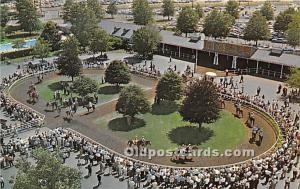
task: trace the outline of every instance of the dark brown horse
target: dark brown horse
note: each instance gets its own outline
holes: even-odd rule
[[[149,145],[151,145],[151,141],[147,140],[141,141],[143,140],[141,140],[137,141],[137,144],[136,144],[138,148],[141,147],[145,147]]]
[[[142,140],[135,141],[133,140],[128,140],[127,144],[129,147],[133,147],[131,146],[136,145],[139,149],[141,147],[145,147],[149,145],[151,145],[151,141],[147,140],[142,141]]]

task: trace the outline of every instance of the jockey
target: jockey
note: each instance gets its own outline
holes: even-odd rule
[[[143,135],[141,139],[143,145],[144,143],[145,145],[145,139]]]
[[[93,106],[91,101],[89,101],[88,106],[88,107],[92,108],[92,106]]]
[[[185,149],[186,153],[188,153],[191,147],[191,144],[188,144]]]
[[[138,137],[136,135],[133,141],[134,144],[137,144],[138,140]]]

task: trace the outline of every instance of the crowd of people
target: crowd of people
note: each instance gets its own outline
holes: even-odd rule
[[[170,168],[163,166],[143,163],[112,153],[98,144],[88,139],[78,133],[60,128],[36,135],[28,138],[28,147],[44,147],[51,151],[57,148],[63,148],[65,152],[63,159],[68,158],[70,152],[78,152],[81,159],[78,160],[78,167],[86,165],[88,177],[92,175],[92,171],[91,167],[96,165],[100,167],[96,175],[97,179],[101,181],[101,175],[113,175],[121,181],[126,179],[128,183],[128,188],[143,186],[150,186],[153,188],[181,187],[194,188],[222,188],[230,186],[234,188],[257,188],[259,183],[268,184],[270,188],[275,188],[279,179],[285,178],[285,188],[289,188],[291,182],[300,177],[297,165],[299,161],[299,146],[297,139],[299,132],[299,114],[295,115],[291,113],[289,108],[270,103],[270,105],[257,97],[253,97],[238,93],[231,93],[222,87],[222,93],[226,94],[227,98],[240,99],[241,102],[254,104],[262,108],[271,115],[278,123],[283,133],[283,141],[281,146],[268,154],[264,157],[252,159],[247,163],[239,165],[225,167],[201,169],[202,168],[192,168],[188,169],[180,168]],[[13,149],[20,149],[19,145],[11,144],[7,144]],[[292,171],[292,177],[286,176]]]
[[[300,177],[300,172],[297,166],[300,157],[299,130],[299,119],[300,114],[286,104],[282,105],[276,100],[271,102],[265,99],[258,91],[256,95],[246,94],[238,85],[234,86],[232,78],[229,78],[229,85],[226,78],[217,84],[224,100],[230,100],[237,101],[242,104],[246,104],[258,107],[273,117],[279,126],[282,134],[282,144],[262,157],[251,159],[246,163],[229,166],[210,168],[174,168],[160,165],[156,165],[138,161],[113,153],[99,144],[74,131],[60,128],[41,133],[37,131],[34,135],[30,137],[25,141],[19,138],[9,140],[6,144],[2,139],[0,151],[1,152],[0,163],[1,167],[13,166],[16,152],[27,157],[31,148],[41,147],[53,151],[58,148],[62,149],[64,153],[62,157],[63,161],[70,157],[70,153],[78,153],[79,157],[77,165],[80,170],[82,166],[86,166],[88,176],[92,175],[92,166],[100,166],[96,176],[100,184],[101,182],[101,175],[113,175],[121,181],[126,180],[130,189],[142,186],[156,188],[180,187],[191,188],[203,188],[208,189],[231,187],[231,188],[252,189],[257,188],[259,183],[267,185],[271,188],[275,188],[279,179],[285,179],[285,188],[289,188],[291,182]],[[10,111],[13,116],[20,120],[37,119],[38,115],[15,102],[11,102],[1,91],[1,106]],[[27,74],[17,72],[7,79],[3,79],[3,84],[9,85],[13,81]],[[287,175],[292,172],[292,177]]]
[[[106,62],[108,59],[108,57],[106,53],[102,54],[104,55],[100,55],[96,57],[93,56],[83,60],[83,64],[86,68],[90,69],[88,68],[106,69],[106,68],[108,65],[108,63]]]
[[[39,79],[40,80],[44,71],[54,66],[52,64],[46,65],[37,65],[33,66],[32,64],[28,64],[28,66],[24,69],[19,69],[12,74],[6,77],[2,77],[0,95],[0,106],[1,110],[6,114],[7,120],[3,120],[1,124],[1,142],[4,136],[13,135],[17,135],[20,130],[25,130],[29,128],[38,126],[42,123],[41,118],[35,111],[23,105],[8,97],[6,93],[5,94],[5,89],[9,87],[13,83],[18,80],[28,75],[36,74]],[[9,119],[12,122],[8,125],[6,124]]]
[[[147,76],[148,77],[156,78],[161,76],[161,73],[159,69],[160,68],[156,68],[155,63],[154,65],[152,61],[150,61],[150,65],[149,66],[147,61],[146,59],[143,65],[139,64],[138,65],[130,64],[129,65],[126,61],[124,62],[128,65],[131,72],[134,73]]]

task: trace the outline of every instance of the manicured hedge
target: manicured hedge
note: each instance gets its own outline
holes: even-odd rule
[[[5,30],[7,34],[8,33],[9,34],[15,32],[19,30],[21,30],[21,29],[20,25],[10,25],[8,26],[7,26]]]
[[[27,49],[22,49],[17,51],[13,51],[2,53],[1,54],[1,60],[4,60],[6,58],[11,59],[18,58],[31,55],[33,50],[32,48],[25,48]]]
[[[5,36],[9,39],[13,39],[22,38],[34,37],[40,35],[37,33],[31,33],[31,34],[27,32],[17,32],[13,33]]]

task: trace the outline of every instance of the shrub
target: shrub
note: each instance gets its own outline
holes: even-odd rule
[[[31,33],[31,34],[27,32],[17,32],[7,35],[7,38],[10,39],[25,38],[31,37],[35,37],[39,35],[38,33]]]
[[[12,59],[23,57],[31,55],[33,50],[32,48],[28,48],[26,49],[22,49],[20,50],[7,52],[1,53],[1,60],[4,60],[5,58]]]

